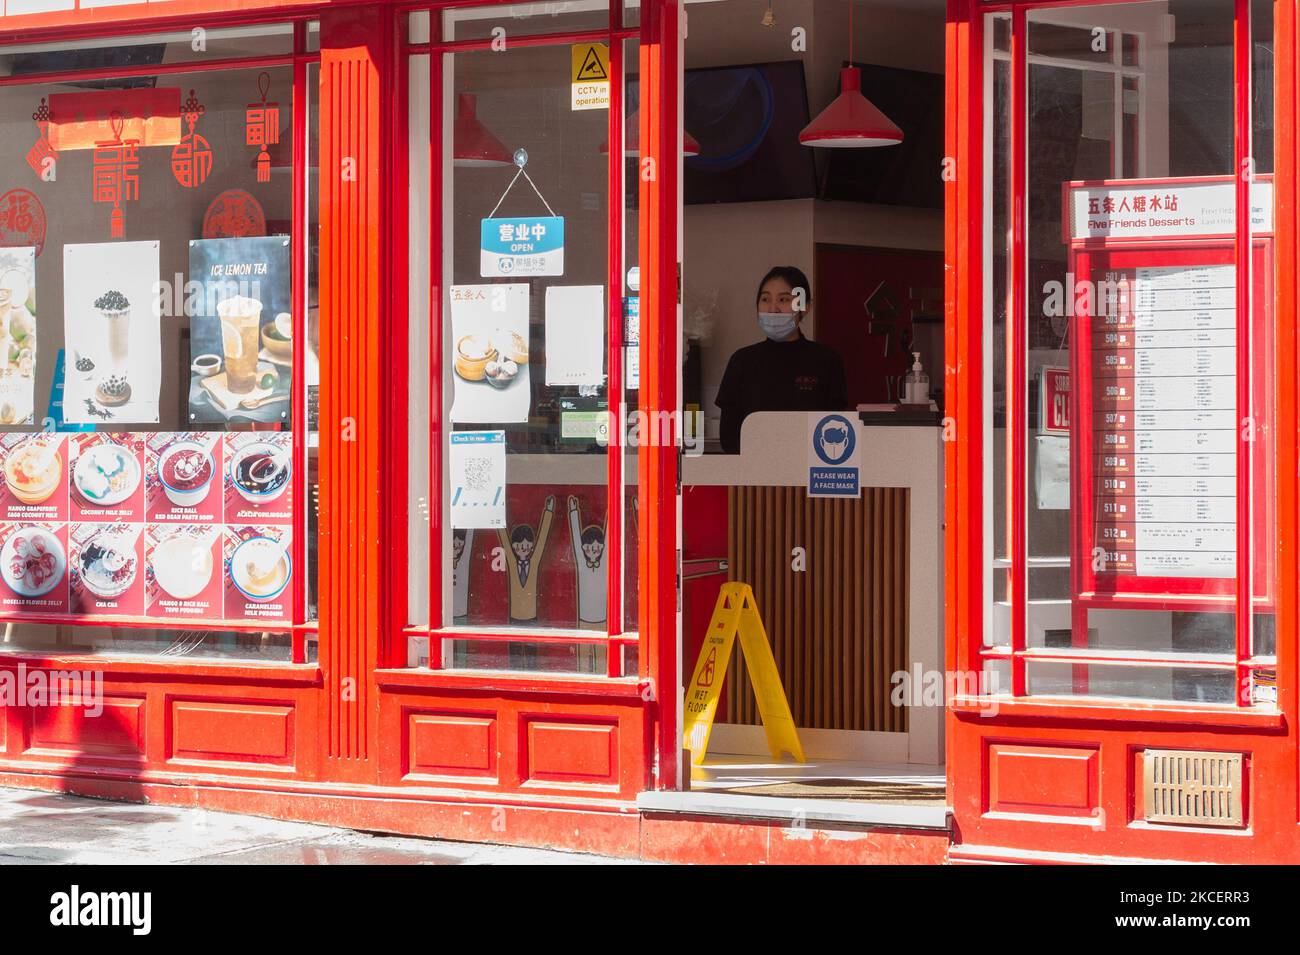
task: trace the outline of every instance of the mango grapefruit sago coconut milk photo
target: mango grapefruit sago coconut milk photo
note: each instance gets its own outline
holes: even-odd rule
[[[33,438],[19,445],[10,452],[4,463],[4,476],[11,495],[23,504],[36,505],[44,503],[54,492],[60,482],[62,463],[56,444]]]

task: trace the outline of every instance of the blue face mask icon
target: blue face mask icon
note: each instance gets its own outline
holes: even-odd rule
[[[795,330],[797,326],[796,315],[788,313],[772,313],[758,312],[758,322],[765,335],[772,340],[783,340],[789,337]]]

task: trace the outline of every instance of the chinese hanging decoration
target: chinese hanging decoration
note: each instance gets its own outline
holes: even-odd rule
[[[33,246],[38,257],[41,253],[46,235],[46,215],[43,205],[35,194],[26,189],[14,188],[0,195],[0,247]]]
[[[213,152],[207,140],[195,131],[197,122],[204,114],[206,108],[196,100],[195,91],[191,88],[188,99],[181,105],[181,115],[189,130],[172,149],[171,166],[174,177],[180,185],[186,188],[197,188],[206,180],[211,171],[213,163]]]
[[[92,161],[92,200],[98,203],[112,203],[114,208],[110,220],[110,238],[120,238],[124,237],[124,218],[121,206],[124,202],[137,201],[139,197],[139,143],[135,140],[122,140],[124,122],[120,113],[115,112],[110,115],[110,128],[115,139],[96,143]]]
[[[31,116],[38,126],[39,134],[37,141],[28,152],[26,158],[29,165],[37,176],[43,178],[47,168],[57,159],[57,152],[49,140],[48,134],[51,118],[51,112],[45,98],[41,98],[39,107]]]
[[[271,82],[269,73],[262,71],[257,79],[262,102],[249,104],[246,109],[246,145],[261,147],[256,162],[257,182],[269,182],[271,167],[270,157],[267,146],[279,143],[279,103],[267,101]]]

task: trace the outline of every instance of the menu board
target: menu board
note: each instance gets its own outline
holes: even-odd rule
[[[1091,366],[1094,541],[1105,551],[1107,573],[1151,577],[1231,578],[1235,576],[1236,380],[1235,268],[1230,263],[1137,268],[1096,275],[1110,291],[1109,306],[1092,319]]]
[[[293,492],[291,435],[278,432],[136,432],[5,434],[0,443],[0,609],[9,612],[159,618],[290,621],[291,614]]]

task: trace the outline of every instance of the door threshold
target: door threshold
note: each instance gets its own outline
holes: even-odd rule
[[[930,805],[874,803],[858,801],[820,799],[816,800],[702,791],[651,791],[638,794],[637,807],[643,813],[714,816],[791,822],[802,826],[810,823],[936,830],[949,831],[950,808],[944,804]]]

